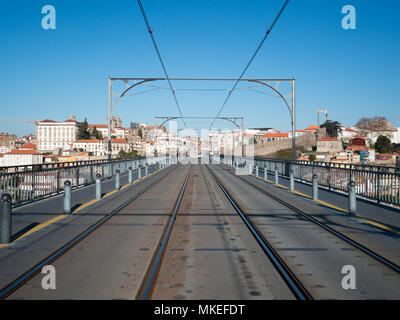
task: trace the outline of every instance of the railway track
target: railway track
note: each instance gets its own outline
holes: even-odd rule
[[[250,232],[254,237],[271,262],[280,274],[291,291],[298,300],[312,300],[313,298],[308,291],[284,261],[263,234],[248,216],[227,190],[218,177],[214,173],[207,164],[206,167],[213,178],[235,210],[240,216]]]
[[[50,254],[35,265],[0,289],[0,300],[5,299],[20,288],[32,278],[41,272],[43,266],[47,265],[52,263],[61,257],[96,230],[98,229],[108,221],[115,216],[123,209],[133,202],[149,190],[176,170],[177,166],[175,166],[172,170],[153,182],[142,190],[137,193],[104,217],[100,219],[82,232]]]
[[[400,273],[400,266],[389,260],[377,253],[345,235],[315,218],[311,216],[311,215],[281,199],[276,196],[243,178],[242,176],[235,175],[232,171],[227,169],[219,164],[219,167],[231,174],[252,187],[258,191],[272,199],[282,205],[288,208],[306,220],[313,223],[317,225],[321,228],[326,231],[343,241],[359,250],[385,266],[398,273]]]
[[[157,247],[149,266],[146,272],[136,297],[137,300],[147,300],[151,298],[157,279],[165,254],[166,250],[178,213],[180,206],[182,202],[183,196],[191,174],[191,164],[188,171],[188,172],[181,187],[178,197],[171,212],[170,216]]]

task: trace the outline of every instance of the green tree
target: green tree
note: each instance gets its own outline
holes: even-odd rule
[[[314,161],[316,161],[316,155],[314,154],[310,154],[309,156],[309,160],[313,162]]]
[[[88,123],[86,117],[84,121],[85,122],[82,122],[78,130],[77,139],[80,140],[86,140],[91,138],[91,135],[88,129]]]
[[[334,121],[328,120],[327,121],[319,127],[324,128],[326,128],[327,135],[330,137],[334,137],[336,138],[341,130],[341,125],[338,121]]]
[[[377,140],[375,144],[375,150],[379,153],[388,153],[392,152],[393,148],[392,147],[391,140],[385,136],[384,135],[380,135]]]
[[[100,131],[99,132],[95,126],[90,132],[91,139],[92,138],[102,140],[104,139],[102,133]]]

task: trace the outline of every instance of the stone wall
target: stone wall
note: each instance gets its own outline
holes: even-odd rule
[[[267,156],[275,153],[281,150],[288,149],[292,148],[292,139],[290,138],[285,140],[266,142],[259,142],[254,145],[254,156],[258,157],[259,156]],[[316,137],[314,133],[309,133],[296,137],[296,146],[298,147],[302,146],[307,149],[311,150],[314,145],[315,147],[316,141]]]

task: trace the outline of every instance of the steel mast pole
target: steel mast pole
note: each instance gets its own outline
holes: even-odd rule
[[[296,141],[295,143],[296,137],[296,121],[295,102],[295,79],[293,79],[292,82],[292,160],[295,161],[296,159]]]
[[[112,108],[112,81],[109,77],[108,82],[108,139],[107,148],[108,160],[111,160],[111,122],[112,114],[111,116]]]

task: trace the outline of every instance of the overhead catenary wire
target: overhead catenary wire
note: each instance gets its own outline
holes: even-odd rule
[[[154,37],[153,33],[143,7],[141,0],[137,0],[140,10],[144,20],[150,36],[154,47],[158,57],[161,64],[166,78],[168,82],[170,88],[173,95],[174,100],[180,115],[183,117],[181,109],[176,96],[175,91],[173,88],[170,80],[164,63],[162,59],[161,55]],[[186,128],[186,124],[184,119],[182,119],[184,125]]]
[[[290,0],[286,0],[270,27],[267,30],[267,31],[259,45],[250,59],[246,66],[237,80],[231,90],[229,90],[228,94],[224,102],[218,112],[216,116],[211,124],[210,129],[211,129],[217,119],[218,118],[225,107],[232,93],[235,89],[242,78],[251,64],[254,59],[271,32],[274,27],[285,9]]]

